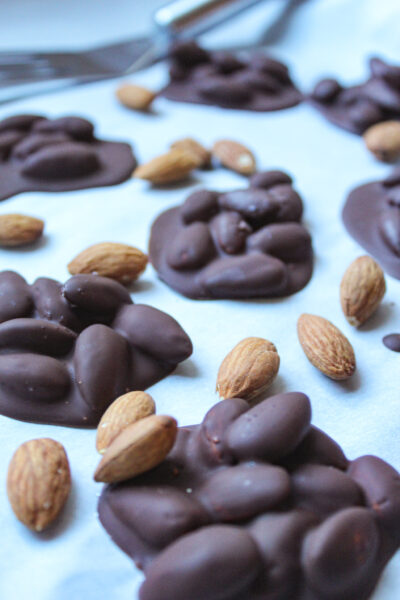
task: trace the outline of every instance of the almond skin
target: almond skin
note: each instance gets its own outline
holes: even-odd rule
[[[352,376],[356,367],[354,351],[350,343],[337,327],[327,320],[319,316],[308,314],[302,314],[298,320],[297,327],[298,337],[301,345],[309,361],[324,374],[330,378],[336,380],[345,380]]]
[[[41,220],[31,216],[19,214],[5,214],[0,216],[0,246],[9,247],[16,247],[31,244],[41,237],[44,229],[44,222]]]
[[[254,155],[247,147],[240,143],[233,140],[224,139],[216,141],[212,149],[212,153],[219,161],[222,165],[242,175],[250,175],[254,173],[256,169],[256,161]]]
[[[72,275],[81,274],[96,274],[113,279],[125,285],[129,284],[136,280],[141,274],[145,270],[148,260],[147,256],[137,248],[124,244],[108,242],[104,242],[90,246],[75,257],[68,265],[68,270]]]
[[[198,168],[206,168],[210,166],[211,158],[211,152],[209,151],[196,140],[192,138],[184,138],[171,143],[171,149],[180,149],[187,152],[192,154],[197,161],[198,165],[197,164]]]
[[[256,337],[250,337],[242,340],[230,351],[223,361],[218,371],[216,390],[222,399],[237,397],[249,401],[261,394],[271,385],[279,370],[280,360],[277,350],[274,344],[265,339]]]
[[[134,177],[146,180],[156,185],[161,185],[181,181],[187,178],[191,171],[198,167],[198,159],[191,153],[175,147],[168,152],[159,156],[144,164],[137,167],[133,174]]]
[[[96,448],[99,453],[103,454],[115,438],[129,425],[141,419],[149,416],[155,413],[155,404],[153,398],[148,394],[142,391],[134,391],[123,395],[116,399],[108,408],[103,415],[97,429]]]
[[[343,312],[346,318],[351,325],[358,327],[368,320],[378,307],[386,291],[386,287],[384,275],[382,270],[375,260],[368,256],[361,256],[351,263],[345,272],[340,285],[340,299]]]
[[[145,111],[149,109],[156,95],[154,92],[144,87],[127,83],[120,86],[116,91],[116,96],[120,103],[126,107],[133,110]]]
[[[163,415],[151,415],[128,426],[117,436],[107,449],[94,474],[95,481],[108,483],[112,483],[129,479],[145,472],[155,467],[163,461],[173,446],[177,432],[177,421],[171,417]]]
[[[65,504],[71,488],[71,480],[68,459],[64,449],[60,443],[48,438],[41,438],[28,441],[19,446],[13,456],[9,465],[7,481],[7,491],[9,500],[16,517],[30,529],[37,532],[41,532],[55,520]]]
[[[378,160],[386,162],[393,162],[400,158],[400,121],[384,121],[386,122],[377,123],[366,130],[363,136],[365,144],[368,150],[373,153]]]

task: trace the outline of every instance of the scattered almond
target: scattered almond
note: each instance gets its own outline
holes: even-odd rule
[[[212,150],[212,153],[221,163],[224,166],[243,175],[252,175],[256,169],[256,161],[254,155],[247,147],[240,143],[232,140],[219,140],[214,143]]]
[[[391,162],[400,158],[400,121],[384,121],[376,124],[368,128],[364,133],[363,138],[367,148],[374,154],[377,159],[386,162]]]
[[[192,170],[198,167],[198,159],[193,156],[193,153],[182,150],[175,147],[168,152],[159,156],[144,164],[137,167],[132,176],[142,179],[147,180],[156,185],[171,183],[183,180],[189,175]]]
[[[351,263],[345,272],[340,285],[340,299],[343,312],[350,324],[357,327],[361,325],[368,320],[371,315],[376,311],[386,291],[386,287],[384,275],[382,270],[375,260],[368,256],[361,256]]]
[[[44,222],[41,220],[31,216],[19,214],[5,214],[0,216],[0,246],[11,247],[21,246],[33,243],[42,235],[44,227]]]
[[[250,337],[242,340],[230,351],[223,361],[218,371],[216,390],[221,398],[227,398],[238,397],[249,401],[263,392],[271,385],[279,370],[280,359],[276,348],[274,344],[265,339],[256,337]]]
[[[352,376],[356,367],[354,351],[350,343],[338,328],[329,321],[319,316],[308,314],[303,314],[298,318],[297,328],[299,341],[309,361],[324,374],[332,379],[339,380],[343,380]]]
[[[125,106],[130,109],[142,111],[148,110],[153,101],[156,96],[154,92],[144,87],[133,84],[124,83],[116,91],[117,99]]]
[[[39,532],[48,527],[56,518],[62,509],[70,492],[71,480],[68,459],[64,449],[60,443],[48,438],[30,440],[22,444],[15,452],[9,465],[7,481],[7,491],[9,500],[16,517],[30,529]]]
[[[147,256],[137,248],[124,244],[108,242],[103,242],[91,246],[80,253],[68,264],[68,270],[72,275],[81,274],[98,274],[98,275],[111,278],[125,285],[129,284],[137,279],[141,273],[145,270],[148,260]]]
[[[129,425],[139,420],[155,413],[155,404],[153,398],[148,394],[142,391],[134,391],[123,395],[116,399],[108,408],[103,415],[97,429],[96,446],[97,450],[100,454],[104,453],[114,439]]]
[[[161,415],[151,415],[128,426],[115,438],[107,449],[94,474],[95,481],[109,483],[130,479],[155,467],[163,461],[171,449],[175,441],[177,430],[176,420],[169,416]]]
[[[171,146],[172,149],[180,149],[187,152],[192,154],[197,161],[198,168],[206,168],[210,166],[211,158],[211,152],[209,151],[196,140],[192,138],[183,138],[172,143]]]

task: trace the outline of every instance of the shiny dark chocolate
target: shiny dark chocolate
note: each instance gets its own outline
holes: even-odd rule
[[[63,284],[51,279],[39,278],[31,286],[17,273],[3,270],[0,274],[0,414],[25,421],[83,427],[95,426],[110,403],[119,396],[131,390],[144,390],[172,372],[177,365],[192,353],[192,345],[188,336],[172,317],[150,306],[133,304],[127,289],[113,280],[95,275],[76,275]]]
[[[197,299],[229,298],[278,297],[291,294],[303,288],[308,282],[312,274],[313,258],[310,234],[300,222],[303,208],[301,198],[293,188],[289,176],[279,170],[255,174],[250,180],[250,187],[225,193],[205,190],[199,190],[191,194],[182,205],[164,212],[157,218],[152,227],[149,248],[150,259],[160,278],[183,295]]]
[[[201,104],[216,105],[225,108],[259,111],[271,111],[284,109],[297,105],[302,99],[300,92],[295,88],[286,65],[261,53],[244,56],[237,56],[229,52],[208,52],[192,41],[175,43],[170,52],[171,62],[169,84],[162,90],[161,95],[171,100]]]
[[[99,503],[100,520],[115,542],[144,570],[146,578],[140,590],[140,600],[308,600],[366,600],[372,592],[384,566],[400,545],[400,475],[389,465],[375,456],[363,456],[349,463],[338,445],[326,434],[311,425],[311,409],[309,399],[302,393],[284,393],[269,398],[252,408],[242,399],[227,399],[215,405],[206,415],[201,425],[179,428],[175,445],[166,460],[155,469],[134,479],[104,488]]]
[[[124,143],[103,141],[95,138],[93,124],[85,119],[73,116],[51,119],[36,115],[17,115],[0,121],[0,200],[22,192],[31,191],[42,191],[57,192],[112,185],[123,182],[130,177],[136,165],[136,161],[129,144]]]
[[[396,168],[385,180],[368,183],[356,188],[348,195],[342,214],[344,225],[352,237],[369,253],[374,256],[386,272],[396,278],[400,280],[400,169]]]
[[[334,124],[353,133],[362,134],[367,128],[376,123],[387,120],[400,118],[400,67],[388,64],[380,58],[374,57],[369,60],[370,76],[365,83],[345,88],[336,79],[324,79],[317,83],[310,97],[312,104],[330,121]]]

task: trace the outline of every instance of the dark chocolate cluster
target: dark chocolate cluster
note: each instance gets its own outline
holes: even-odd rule
[[[177,101],[220,106],[226,108],[266,111],[279,110],[297,105],[302,99],[300,92],[295,88],[286,65],[261,53],[253,53],[248,56],[239,56],[226,51],[210,52],[200,47],[194,42],[178,42],[171,48],[170,55],[172,62],[170,69],[170,82],[160,94],[166,98]]]
[[[120,395],[133,390],[143,390],[163,378],[192,353],[192,345],[188,336],[172,317],[150,306],[133,303],[127,289],[113,280],[94,275],[77,275],[70,278],[64,285],[50,278],[39,278],[31,286],[17,273],[3,270],[0,274],[0,414],[26,421],[83,427],[96,425],[109,404]]]
[[[181,207],[171,209],[161,214],[152,225],[149,254],[151,262],[166,283],[184,295],[195,299],[230,298],[277,297],[292,294],[305,286],[312,275],[313,257],[310,234],[300,223],[303,210],[302,200],[292,186],[292,180],[286,173],[279,171],[268,171],[251,176],[249,188],[226,192],[200,190],[191,194]]]
[[[242,399],[227,399],[214,406],[206,415],[201,425],[180,428],[174,448],[163,463],[148,473],[126,482],[104,487],[99,503],[100,520],[117,544],[145,571],[146,579],[140,590],[140,600],[330,600],[366,600],[372,592],[383,568],[400,544],[400,475],[388,464],[375,456],[363,456],[349,463],[338,445],[327,435],[310,424],[311,408],[308,397],[300,393],[284,393],[269,398],[252,408]]]
[[[379,58],[375,57],[369,60],[370,76],[365,83],[345,88],[336,79],[325,79],[317,83],[311,95],[311,100],[314,106],[320,110],[325,117],[337,126],[357,134],[361,134],[370,126],[381,121],[400,118],[400,67],[391,65]]]
[[[384,270],[395,278],[400,279],[400,168],[396,168],[385,180],[368,183],[356,188],[349,194],[343,210],[343,220],[346,228],[355,240],[376,258]]]
[[[93,124],[85,119],[73,116],[51,119],[36,115],[17,115],[0,121],[0,200],[21,192],[32,191],[64,191],[103,186],[113,185],[124,181],[130,177],[136,165],[130,144],[115,142],[107,142],[95,138]]]

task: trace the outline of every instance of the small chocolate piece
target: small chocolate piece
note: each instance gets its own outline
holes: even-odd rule
[[[368,128],[378,122],[400,118],[400,67],[391,65],[378,58],[374,57],[369,60],[370,76],[366,83],[345,88],[334,79],[324,79],[317,83],[310,97],[311,103],[330,121],[339,127],[360,135]]]
[[[117,184],[129,178],[137,165],[130,146],[126,143],[102,141],[94,137],[94,128],[92,123],[83,118],[71,116],[51,120],[38,115],[18,115],[0,121],[0,201],[19,193],[29,191],[45,191],[56,192],[106,186]]]
[[[400,334],[394,334],[396,333],[392,334],[389,334],[383,337],[383,343],[386,347],[395,352],[400,352]]]
[[[11,271],[2,271],[0,275],[0,414],[25,421],[83,427],[95,426],[110,403],[119,396],[131,390],[142,390],[166,376],[192,353],[191,341],[177,322],[167,314],[149,306],[133,304],[129,294],[123,286],[112,280],[95,275],[76,275],[63,284],[47,278],[40,278],[30,287],[20,275]]]
[[[301,198],[291,186],[291,178],[281,170],[255,174],[251,179],[249,188],[222,193],[204,190],[199,190],[191,194],[181,206],[162,213],[153,224],[150,239],[150,259],[162,280],[184,295],[195,299],[222,298],[278,297],[294,293],[306,285],[311,276],[313,258],[310,234],[300,223],[303,208]]]
[[[400,279],[400,182],[398,168],[393,174],[382,181],[371,182],[358,187],[351,191],[344,206],[342,216],[345,227],[352,237],[370,254],[378,261],[383,270],[395,278]]]
[[[171,62],[169,83],[160,94],[171,100],[201,104],[215,105],[225,108],[259,111],[271,111],[285,109],[296,105],[301,102],[302,96],[291,80],[286,65],[259,53],[236,55],[229,52],[219,52],[209,53],[192,41],[175,42],[170,51]]]
[[[113,539],[145,572],[146,578],[138,594],[141,600],[368,600],[386,563],[400,546],[400,475],[390,465],[373,456],[363,456],[349,463],[338,445],[322,431],[310,426],[310,402],[304,394],[288,393],[268,398],[252,409],[240,398],[223,400],[209,410],[201,425],[180,428],[173,448],[163,463],[146,473],[125,482],[105,487],[99,501],[99,518]]]

